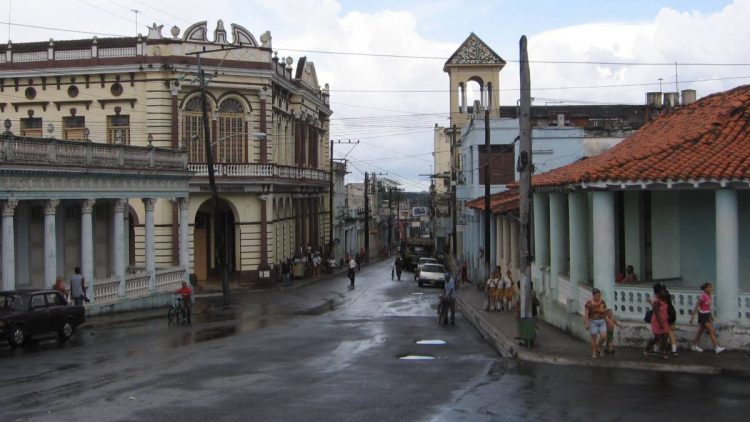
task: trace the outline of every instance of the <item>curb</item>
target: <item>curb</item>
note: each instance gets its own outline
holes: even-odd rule
[[[560,355],[529,351],[517,345],[514,339],[509,338],[498,330],[482,317],[479,311],[468,304],[459,294],[456,301],[460,311],[493,346],[502,357],[516,359],[523,361],[557,365],[595,367],[621,369],[630,369],[663,372],[698,374],[709,375],[728,374],[744,376],[750,376],[750,370],[728,369],[706,365],[666,365],[654,362],[642,362],[623,360],[592,359],[584,357]]]

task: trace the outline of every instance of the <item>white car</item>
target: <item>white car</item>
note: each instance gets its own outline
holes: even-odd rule
[[[426,257],[422,257],[421,259],[420,257],[416,268],[414,272],[414,276],[415,280],[417,280],[421,269],[425,264],[438,264],[438,261],[434,258]]]
[[[439,286],[443,287],[446,281],[447,277],[444,267],[442,265],[434,263],[426,263],[419,272],[418,279],[417,279],[419,287],[422,287],[426,284],[430,284]]]

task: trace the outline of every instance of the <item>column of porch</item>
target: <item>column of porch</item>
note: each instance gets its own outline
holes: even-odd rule
[[[511,246],[510,251],[509,268],[512,274],[513,281],[519,281],[518,276],[518,271],[517,271],[520,266],[520,261],[519,257],[520,247],[519,239],[520,231],[520,226],[517,221],[513,221],[509,216],[510,226],[510,244]]]
[[[115,276],[119,282],[118,291],[119,296],[123,297],[126,296],[125,266],[124,223],[124,214],[127,203],[127,199],[116,199],[113,205],[114,232],[113,235],[114,266]]]
[[[151,198],[143,198],[142,200],[145,211],[145,263],[146,271],[149,276],[149,291],[155,291],[156,289],[155,252],[154,214],[155,201]]]
[[[95,301],[94,278],[94,260],[93,237],[93,227],[92,214],[95,203],[95,199],[85,199],[81,205],[81,268],[85,283],[88,287],[87,295],[90,301]]]
[[[716,298],[717,318],[721,321],[736,321],[738,317],[738,308],[737,295],[739,287],[739,224],[737,191],[729,189],[719,189],[715,194],[716,214],[715,218],[716,230]]]
[[[2,276],[3,274],[2,287],[3,290],[14,290],[16,285],[15,280],[15,251],[14,216],[15,210],[19,202],[13,198],[2,202]]]
[[[534,192],[533,197],[534,240],[534,253],[535,267],[538,272],[534,279],[537,283],[536,287],[537,291],[541,291],[543,287],[542,282],[542,271],[549,267],[549,201],[548,194],[539,192]]]
[[[588,229],[587,206],[588,208],[587,194],[583,192],[576,192],[568,194],[570,246],[570,268],[571,298],[569,302],[569,311],[575,311],[580,305],[578,302],[578,288],[580,284],[586,284],[588,281]]]
[[[615,251],[615,224],[614,193],[609,191],[598,191],[592,193],[593,222],[593,257],[594,287],[601,290],[603,298],[609,306],[614,306]]]
[[[184,271],[184,281],[189,282],[190,277],[189,256],[189,219],[188,215],[189,205],[189,201],[187,197],[178,198],[179,214],[179,265]]]
[[[566,193],[554,192],[549,195],[550,211],[550,284],[552,299],[558,300],[558,278],[564,271],[566,260],[565,252],[566,246],[565,229],[568,222],[566,217],[567,205]]]
[[[57,248],[56,235],[56,213],[59,202],[58,200],[49,200],[45,203],[44,218],[44,255],[45,267],[44,274],[45,288],[49,288],[55,283],[57,268],[57,259],[56,252]]]
[[[502,223],[503,227],[503,259],[501,267],[502,269],[503,275],[505,275],[509,266],[510,261],[511,257],[511,238],[510,221],[507,217],[503,217]]]

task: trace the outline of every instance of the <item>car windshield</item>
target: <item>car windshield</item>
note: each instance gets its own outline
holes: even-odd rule
[[[23,310],[24,308],[24,301],[23,297],[19,295],[7,294],[0,294],[0,308],[4,309]]]
[[[431,258],[420,258],[419,264],[435,263],[437,262],[435,259]]]
[[[422,271],[427,272],[444,273],[444,268],[440,265],[433,265],[427,264],[429,265],[425,265],[422,269]]]

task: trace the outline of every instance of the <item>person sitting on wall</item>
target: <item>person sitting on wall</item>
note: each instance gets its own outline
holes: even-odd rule
[[[638,279],[634,272],[634,268],[631,264],[626,267],[625,273],[623,277],[620,281],[622,283],[634,283],[638,282]]]

